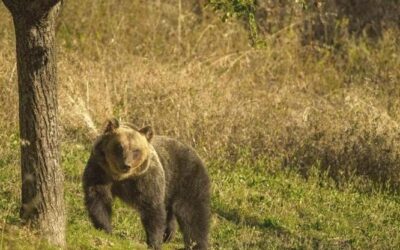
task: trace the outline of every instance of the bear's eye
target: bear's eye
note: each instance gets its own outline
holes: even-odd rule
[[[121,144],[115,144],[114,148],[114,152],[117,154],[121,154],[123,152],[123,148]]]
[[[134,150],[133,149],[132,155],[134,159],[135,157],[135,159],[139,157],[140,157],[141,153],[142,152],[138,149]]]

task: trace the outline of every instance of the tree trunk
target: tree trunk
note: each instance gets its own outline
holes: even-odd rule
[[[57,82],[55,50],[55,24],[61,5],[59,1],[31,0],[24,1],[18,0],[3,0],[12,14],[15,28],[19,95],[19,119],[21,143],[21,150],[22,204],[20,212],[21,218],[39,230],[46,239],[52,243],[61,246],[65,246],[65,213],[63,196],[63,175],[60,165],[59,145],[58,141],[57,100]]]

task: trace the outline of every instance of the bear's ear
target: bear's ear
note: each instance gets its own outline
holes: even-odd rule
[[[104,127],[103,128],[103,133],[106,134],[104,133],[109,133],[115,131],[119,126],[119,121],[115,118],[111,118],[113,119],[108,119],[105,123]]]
[[[143,134],[150,143],[151,138],[152,140],[153,134],[153,130],[151,126],[146,126],[144,127],[138,131]]]

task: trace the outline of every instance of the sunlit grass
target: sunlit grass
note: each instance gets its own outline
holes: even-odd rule
[[[223,162],[214,161],[207,164],[212,181],[212,209],[211,242],[213,249],[244,249],[321,248],[392,249],[400,246],[400,235],[398,231],[400,224],[399,196],[383,191],[373,190],[369,193],[360,193],[356,187],[348,186],[339,190],[334,181],[314,168],[307,180],[291,170],[279,171],[271,162],[261,161],[254,163],[244,162],[231,165]],[[83,146],[67,145],[63,147],[63,165],[66,177],[65,188],[68,218],[67,235],[68,249],[145,249],[145,236],[137,213],[118,200],[114,204],[113,213],[114,232],[111,236],[92,228],[83,205],[80,176],[88,155]],[[2,244],[5,249],[41,249],[45,246],[34,233],[22,228],[18,216],[18,187],[10,184],[7,188],[2,189],[0,200],[2,227]],[[17,168],[12,165],[1,165],[1,181],[18,177]],[[180,234],[172,242],[166,245],[166,249],[173,249],[183,246]]]

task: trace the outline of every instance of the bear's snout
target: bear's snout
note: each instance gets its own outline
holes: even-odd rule
[[[124,164],[121,166],[121,170],[126,173],[127,172],[130,170],[131,166],[126,164]]]

